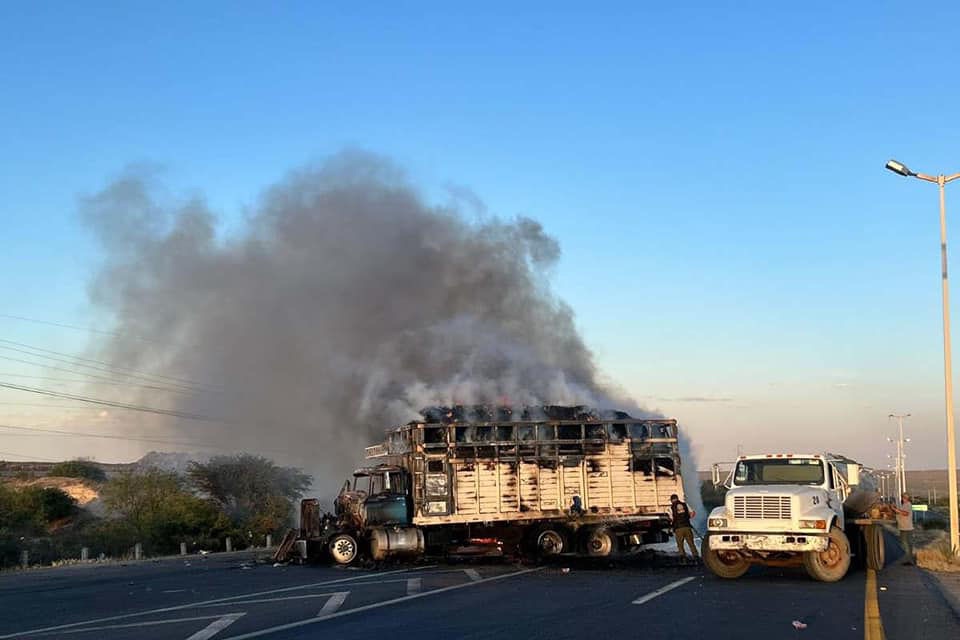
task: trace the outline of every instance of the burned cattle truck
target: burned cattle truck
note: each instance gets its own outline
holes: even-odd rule
[[[519,410],[484,407],[426,408],[422,419],[388,431],[385,442],[365,449],[371,465],[357,470],[335,499],[335,513],[322,515],[317,499],[302,500],[300,530],[291,530],[276,557],[306,559],[328,554],[338,564],[349,564],[365,553],[375,560],[405,556],[468,554],[498,555],[524,551],[542,557],[573,553],[602,557],[667,540],[671,493],[683,497],[676,421],[671,419],[635,419],[622,412],[599,412],[579,407],[538,407]]]

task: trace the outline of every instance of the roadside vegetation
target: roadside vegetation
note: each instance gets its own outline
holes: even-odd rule
[[[74,498],[60,488],[25,485],[23,480],[9,484],[0,484],[0,569],[20,565],[22,551],[28,551],[30,565],[80,558],[81,549],[87,547],[91,559],[101,557],[122,558],[132,556],[134,546],[140,542],[145,556],[177,553],[184,542],[190,552],[223,550],[227,536],[236,550],[264,544],[266,535],[280,536],[292,523],[295,505],[313,479],[296,468],[281,467],[262,457],[247,454],[215,457],[204,463],[192,463],[184,474],[153,468],[122,474],[109,478],[97,464],[84,460],[65,461],[51,468],[49,476],[80,478],[98,493],[97,508],[80,508]]]
[[[951,552],[948,533],[941,531],[937,531],[931,540],[918,547],[916,554],[917,565],[927,570],[947,572],[960,572],[960,558]]]

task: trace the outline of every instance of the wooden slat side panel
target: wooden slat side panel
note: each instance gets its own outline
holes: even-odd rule
[[[556,469],[541,467],[539,469],[539,501],[541,510],[556,510],[561,508],[560,502],[558,473]]]

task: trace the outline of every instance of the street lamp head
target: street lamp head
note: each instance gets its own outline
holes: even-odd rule
[[[910,171],[905,165],[895,160],[891,159],[886,163],[885,168],[898,174],[907,177],[915,175],[914,172]]]

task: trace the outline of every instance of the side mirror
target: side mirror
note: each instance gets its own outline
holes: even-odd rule
[[[719,487],[721,485],[719,464],[714,463],[712,467],[712,482],[715,488]]]
[[[856,486],[860,484],[859,479],[860,469],[860,465],[856,464],[847,464],[847,482],[849,486]]]

